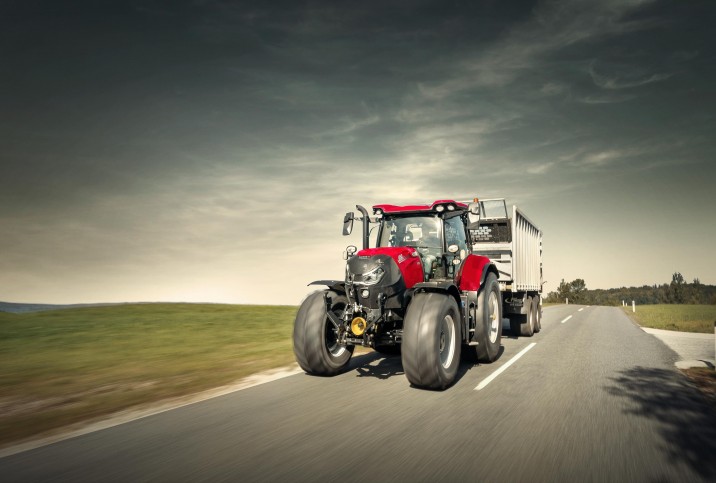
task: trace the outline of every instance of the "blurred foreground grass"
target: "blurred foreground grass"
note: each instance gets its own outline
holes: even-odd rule
[[[659,329],[704,333],[713,333],[716,319],[716,305],[691,305],[669,304],[661,304],[657,305],[646,305],[636,306],[636,312],[632,314],[632,306],[624,307],[625,312],[642,326]]]
[[[0,313],[0,445],[141,404],[193,393],[232,382],[254,373],[294,362],[291,338],[292,326],[297,307],[281,306],[252,306],[209,304],[129,304],[114,306],[59,310],[21,314]]]

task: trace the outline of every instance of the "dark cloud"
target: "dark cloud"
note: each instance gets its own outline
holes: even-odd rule
[[[191,269],[210,286],[232,283],[235,291],[221,294],[221,300],[268,301],[259,289],[244,288],[249,273],[293,261],[296,249],[314,257],[344,244],[337,234],[341,213],[355,203],[396,202],[447,196],[505,196],[524,205],[535,220],[545,220],[548,279],[582,277],[596,287],[659,281],[675,270],[716,269],[716,260],[698,239],[689,240],[691,251],[707,261],[674,268],[637,263],[629,275],[604,273],[582,253],[566,250],[565,243],[622,251],[630,225],[621,221],[609,228],[621,237],[610,237],[604,228],[589,239],[563,228],[591,220],[603,225],[638,206],[644,218],[667,197],[684,210],[663,209],[693,231],[701,230],[713,204],[714,64],[711,2],[620,0],[561,2],[359,2],[346,6],[328,2],[134,1],[122,2],[4,2],[0,9],[0,49],[4,72],[0,80],[0,133],[3,188],[0,192],[0,220],[10,233],[0,244],[4,287],[12,280],[25,280],[5,296],[43,301],[83,301],[87,279],[109,277],[107,289],[92,294],[98,299],[193,296],[184,271]],[[331,276],[306,263],[291,274],[297,299],[307,278]],[[76,279],[60,292],[46,288],[71,271]],[[638,231],[653,237],[660,221],[654,220]],[[664,247],[628,248],[659,257]],[[676,236],[668,235],[664,246],[674,246]],[[331,271],[342,273],[339,255]],[[693,273],[707,283],[708,273]],[[130,282],[148,277],[146,284]]]

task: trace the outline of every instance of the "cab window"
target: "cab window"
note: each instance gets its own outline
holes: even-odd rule
[[[447,248],[448,247],[453,244],[458,245],[460,253],[464,250],[467,251],[467,244],[465,230],[463,222],[460,216],[456,216],[445,220],[445,235]]]

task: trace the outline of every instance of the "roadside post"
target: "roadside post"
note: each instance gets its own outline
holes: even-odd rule
[[[636,301],[632,300],[632,310],[634,314],[635,312],[635,302]]]

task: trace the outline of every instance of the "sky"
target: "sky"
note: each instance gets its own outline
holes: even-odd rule
[[[357,205],[427,203],[437,199],[504,198],[520,207],[543,231],[545,290],[554,291],[561,280],[585,279],[588,289],[667,283],[677,270],[689,281],[716,284],[716,74],[715,2],[630,0],[501,2],[491,1],[238,2],[205,0],[87,2],[26,1],[0,3],[0,301],[58,303],[161,301],[297,304],[312,290],[311,280],[343,278],[345,246],[360,243],[359,224],[351,237],[341,237],[343,215]]]

